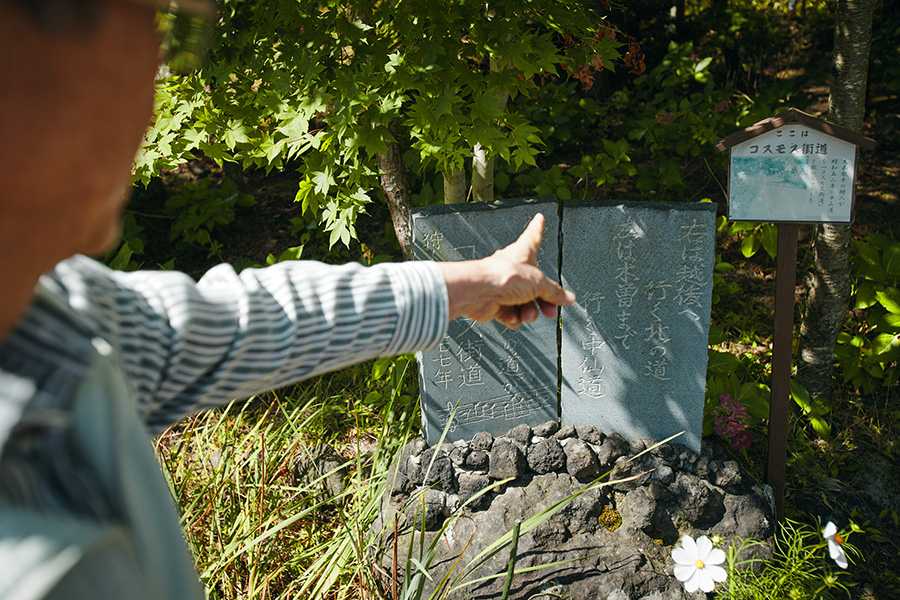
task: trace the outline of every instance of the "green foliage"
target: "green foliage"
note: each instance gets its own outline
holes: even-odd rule
[[[601,102],[579,92],[575,83],[542,86],[538,92],[511,103],[534,123],[540,124],[542,139],[549,153],[562,156],[568,163],[536,166],[525,172],[511,164],[507,168],[523,194],[555,193],[561,197],[593,198],[622,178],[634,178],[638,190],[653,191],[657,199],[671,198],[684,189],[683,173],[694,168],[694,164],[722,162],[726,158],[714,150],[713,143],[737,127],[748,117],[770,110],[769,102],[735,94],[730,85],[716,84],[712,72],[713,57],[698,58],[693,44],[672,42],[664,58],[649,72],[635,78]]]
[[[741,251],[744,257],[751,258],[762,248],[771,259],[776,259],[777,253],[778,225],[771,223],[735,222],[731,225],[730,231],[731,235],[743,234],[741,244]]]
[[[713,273],[713,283],[711,297],[712,306],[714,307],[723,299],[731,296],[739,291],[737,284],[727,282],[723,274],[728,273],[734,270],[734,266],[730,263],[724,261],[721,253],[716,251]],[[716,231],[718,240],[724,234],[728,226],[728,221],[724,215],[721,215],[716,218]],[[724,332],[713,330],[711,332],[711,346],[724,342]],[[713,337],[720,340],[714,342]]]
[[[605,185],[616,183],[618,177],[623,175],[629,177],[635,176],[638,172],[635,166],[631,164],[630,147],[626,139],[620,139],[615,141],[608,139],[601,139],[602,148],[594,152],[582,156],[579,164],[574,165],[567,171],[576,179],[573,186],[575,190],[581,190],[581,199],[588,199],[592,191]]]
[[[770,390],[767,385],[756,382],[749,375],[748,363],[754,361],[753,357],[745,356],[739,357],[729,352],[723,352],[710,348],[709,353],[703,429],[703,435],[712,435],[714,409],[720,405],[722,396],[730,395],[748,409],[754,426],[769,418]]]
[[[497,188],[501,191],[505,190],[509,179],[513,180],[515,187],[514,195],[523,195],[553,193],[562,198],[591,199],[603,185],[615,183],[620,177],[632,177],[637,173],[629,155],[631,149],[627,140],[610,137],[609,126],[615,118],[606,103],[601,103],[588,95],[576,81],[560,82],[555,81],[511,103],[515,109],[540,128],[540,135],[548,156],[571,158],[569,164],[536,165],[528,170],[509,164],[501,164],[496,178]]]
[[[237,208],[253,206],[256,202],[251,195],[240,192],[233,180],[226,178],[220,187],[213,187],[210,179],[204,179],[194,184],[186,184],[165,202],[164,213],[173,218],[169,234],[169,240],[208,247],[210,256],[217,254],[220,246],[211,235],[215,228],[230,224],[235,218]]]
[[[164,434],[157,449],[174,496],[181,508],[182,526],[210,598],[219,599],[326,597],[324,590],[342,589],[346,596],[360,578],[373,579],[366,547],[359,538],[374,518],[387,475],[386,470],[418,421],[410,356],[402,356],[329,375],[296,387],[288,398],[255,399],[197,415]],[[295,459],[305,446],[323,441],[335,443],[349,423],[361,430],[377,433],[378,445],[372,449],[360,447],[358,438],[350,459],[337,468],[351,471],[346,490],[336,496],[323,493],[324,481],[332,472],[302,479],[294,476]],[[366,397],[351,402],[345,386]]]
[[[752,417],[752,426],[758,426],[769,417],[770,389],[765,385],[757,382],[765,375],[765,371],[760,369],[759,357],[749,354],[737,355],[731,351],[716,349],[728,341],[729,337],[724,328],[712,322],[710,327],[703,429],[703,435],[712,435],[715,411],[721,404],[721,398],[728,394],[748,409],[748,414]],[[713,271],[712,304],[714,309],[726,300],[734,297],[739,290],[737,284],[727,282],[723,275],[733,270],[733,265],[724,261],[717,251]],[[724,216],[718,216],[716,222],[718,239],[728,231],[728,222]]]
[[[681,170],[686,161],[701,156],[713,157],[712,144],[722,137],[722,132],[734,129],[737,98],[733,98],[730,86],[717,86],[710,71],[712,57],[696,58],[692,43],[679,44],[672,42],[665,58],[649,72],[637,78],[629,88],[620,92],[615,102],[630,109],[614,132],[640,148],[643,155],[654,158],[637,164],[637,187],[644,190],[677,191],[684,189]]]
[[[144,251],[143,227],[136,222],[134,215],[130,212],[125,212],[122,219],[121,230],[121,241],[118,247],[110,251],[105,258],[106,265],[114,269],[124,271],[132,271],[140,268],[140,264],[134,259],[136,255],[141,255]]]
[[[880,82],[895,98],[900,92],[900,17],[894,8],[894,13],[891,17],[881,21],[877,18],[873,28],[873,35],[870,53],[871,58],[869,76],[870,82]]]
[[[303,250],[303,245],[290,247],[285,250],[276,258],[272,253],[268,254],[266,260],[266,265],[269,266],[287,260],[300,260]]]
[[[786,519],[781,524],[775,543],[773,560],[764,562],[757,558],[741,559],[742,555],[765,543],[757,540],[749,540],[728,549],[726,562],[729,579],[716,594],[717,598],[736,600],[768,600],[776,598],[794,600],[827,600],[850,597],[849,586],[843,582],[847,575],[846,571],[835,569],[828,555],[827,544],[821,533],[822,527],[814,527]],[[863,530],[852,522],[850,530],[841,533],[845,541],[852,533],[859,533]],[[845,542],[842,547],[849,556],[859,556],[858,551],[851,545]]]
[[[404,446],[411,437],[415,421],[412,417],[416,402],[398,393],[400,388],[395,388],[395,393],[389,395],[388,403],[380,413],[383,419],[377,435],[378,442],[374,449],[364,454],[358,453],[355,461],[350,461],[347,466],[353,470],[348,490],[342,499],[344,505],[333,524],[332,535],[309,548],[304,554],[312,560],[298,573],[296,580],[297,598],[351,598],[352,583],[366,588],[378,579],[370,555],[373,543],[377,541],[371,527],[377,516],[383,493],[391,477],[390,468]],[[401,370],[403,379],[409,373],[406,362]]]
[[[828,419],[832,410],[830,402],[825,398],[821,397],[811,398],[808,391],[800,384],[797,381],[791,380],[790,385],[791,398],[801,411],[802,415],[809,420],[811,426],[819,438],[824,439],[828,439],[831,434],[831,426]]]
[[[556,165],[544,170],[537,168],[532,169],[516,178],[516,183],[529,190],[528,193],[537,195],[548,194],[553,194],[562,199],[568,199],[572,198],[572,194],[571,190],[574,182],[573,177]]]
[[[897,385],[900,372],[900,286],[900,243],[880,234],[871,234],[864,239],[854,242],[851,264],[856,281],[853,297],[853,311],[843,331],[839,334],[836,352],[837,358],[842,367],[845,380],[864,393],[871,394],[880,387],[889,387]]]
[[[284,474],[290,473],[297,434],[314,415],[312,402],[302,402],[292,409],[279,402],[273,403],[260,415],[254,414],[249,403],[194,417],[180,428],[179,435],[159,447],[159,455],[175,498],[181,506],[182,524],[188,544],[194,555],[198,571],[212,599],[257,598],[293,598],[295,572],[310,560],[302,551],[321,537],[315,526],[319,515],[327,509],[318,499],[314,483],[307,487],[294,487],[285,481]]]
[[[585,69],[611,69],[620,58],[619,43],[595,4],[576,0],[529,3],[507,0],[488,4],[467,0],[448,7],[423,0],[398,3],[225,0],[211,61],[195,76],[165,79],[158,87],[157,116],[135,165],[135,177],[146,183],[160,168],[170,168],[201,153],[219,162],[235,161],[247,168],[280,169],[296,163],[303,176],[295,199],[331,232],[330,244],[346,243],[357,235],[353,225],[379,184],[378,154],[386,151],[389,143],[407,140],[416,152],[416,169],[449,173],[461,168],[477,142],[491,155],[517,166],[533,164],[542,142],[539,130],[514,110],[504,110],[499,98],[507,93],[512,99],[535,88],[535,76],[585,76]]]

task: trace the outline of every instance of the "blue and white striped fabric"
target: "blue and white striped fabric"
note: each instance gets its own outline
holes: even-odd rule
[[[99,337],[111,346],[133,396],[130,400],[152,435],[189,415],[372,357],[405,353],[435,347],[445,335],[449,313],[446,286],[439,268],[429,261],[364,267],[355,264],[334,266],[308,261],[285,262],[263,269],[248,269],[239,274],[225,264],[210,270],[198,283],[180,272],[118,272],[80,255],[63,262],[40,282],[36,302],[0,347],[0,501],[38,505],[102,517],[104,512],[88,487],[78,484],[77,469],[64,449],[69,406],[93,358],[92,340]],[[75,487],[65,492],[59,481],[74,483]]]
[[[263,269],[248,269],[237,275],[229,265],[216,266],[195,284],[187,275],[175,272],[116,272],[82,256],[61,263],[41,284],[84,317],[90,327],[114,347],[135,390],[139,411],[152,431],[159,431],[191,413],[377,356],[400,354],[435,347],[446,333],[448,314],[447,291],[441,272],[433,262],[415,262],[364,267],[354,264],[335,266],[308,261],[285,262]]]

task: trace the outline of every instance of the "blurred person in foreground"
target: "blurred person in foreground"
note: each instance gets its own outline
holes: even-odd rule
[[[179,527],[176,509],[152,450],[151,437],[185,416],[369,358],[427,349],[439,344],[451,319],[465,315],[480,321],[496,319],[514,329],[575,300],[534,266],[544,220],[538,215],[515,243],[482,260],[453,263],[415,262],[365,267],[298,261],[237,273],[225,264],[212,269],[198,282],[177,272],[114,272],[88,257],[104,254],[116,240],[132,161],[151,116],[161,49],[173,46],[160,38],[158,12],[214,21],[217,7],[203,0],[186,0],[170,5],[152,0],[0,0],[0,187],[0,598],[187,600],[204,597]]]

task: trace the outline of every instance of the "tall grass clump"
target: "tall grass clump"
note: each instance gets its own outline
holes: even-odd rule
[[[410,356],[360,366],[349,381],[323,379],[293,390],[288,398],[274,394],[197,415],[165,432],[157,441],[157,453],[181,513],[181,526],[211,600],[381,598],[371,584],[376,580],[366,557],[368,529],[375,517],[391,460],[407,442],[417,418],[415,396],[406,392],[409,382]],[[304,477],[297,475],[297,458],[322,440],[351,442],[344,453],[353,457],[327,472]],[[328,494],[324,480],[335,473],[350,473],[342,492]]]
[[[222,410],[194,416],[175,431],[167,432],[157,449],[181,512],[182,527],[195,560],[196,567],[211,599],[264,598],[294,598],[296,572],[304,567],[304,549],[321,542],[327,531],[325,524],[327,514],[312,485],[293,485],[293,462],[303,425],[317,413],[311,401],[290,410],[277,399],[259,414],[252,407],[252,403],[232,404]]]

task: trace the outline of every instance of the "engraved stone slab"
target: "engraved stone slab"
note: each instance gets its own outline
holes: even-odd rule
[[[658,203],[614,203],[563,201],[562,250],[562,284],[576,294],[576,305],[561,308],[561,424],[594,425],[606,432],[618,432],[628,439],[663,439],[686,430],[676,441],[699,451],[703,420],[715,236],[715,204]]]
[[[438,348],[417,354],[423,433],[430,444],[438,441],[455,406],[456,412],[447,434],[447,441],[468,440],[481,431],[499,435],[522,423],[537,425],[558,418],[558,367],[557,320],[543,318],[512,331],[496,322],[479,323],[467,318],[455,319],[449,326],[448,334]],[[554,196],[489,203],[432,206],[414,209],[411,216],[413,257],[417,259],[446,260],[465,260],[482,258],[515,241],[536,213],[544,213],[545,227],[537,265],[551,278],[558,281],[558,204]]]

